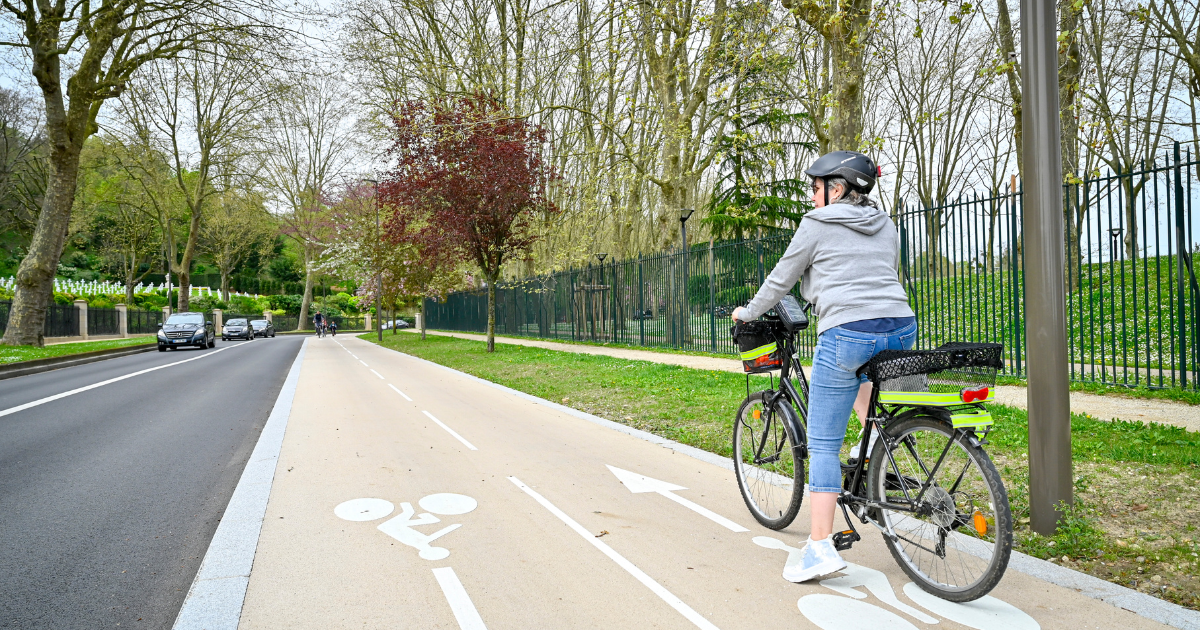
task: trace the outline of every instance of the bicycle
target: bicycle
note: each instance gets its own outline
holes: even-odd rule
[[[983,404],[992,400],[996,372],[1003,367],[1001,344],[950,343],[928,351],[883,351],[859,370],[875,384],[858,451],[866,454],[874,431],[881,435],[867,455],[842,464],[843,490],[837,502],[850,529],[832,534],[835,548],[845,551],[861,539],[853,520],[878,528],[899,567],[923,590],[953,602],[976,600],[994,589],[1005,572],[1012,550],[1012,518],[1005,487],[984,446],[995,423]],[[808,386],[795,351],[795,334],[807,326],[806,312],[789,295],[767,319],[754,323],[759,335],[766,329],[784,349],[771,361],[750,357],[763,365],[778,364],[781,386],[749,394],[739,409],[734,428],[734,466],[743,499],[758,522],[773,529],[788,527],[802,502],[804,461],[807,457],[803,419],[807,417]],[[734,338],[746,335],[741,323],[733,328]]]
[[[315,324],[315,333],[317,338],[321,338],[324,336],[325,326],[324,324],[319,323]]]

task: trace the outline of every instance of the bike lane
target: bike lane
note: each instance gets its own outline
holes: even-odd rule
[[[776,532],[757,525],[742,503],[732,471],[355,338],[312,340],[307,349],[241,615],[241,628],[372,627],[499,628],[748,628],[766,623],[832,630],[844,628],[1166,628],[1114,606],[1010,569],[988,599],[964,607],[929,598],[909,584],[874,529],[859,527],[864,539],[843,555],[853,566],[830,581],[793,585],[779,577],[785,562],[808,534],[806,508],[786,531]]]

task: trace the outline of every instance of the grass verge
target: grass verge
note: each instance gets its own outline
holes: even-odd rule
[[[1200,434],[1171,426],[1122,421],[1106,422],[1080,413],[1072,416],[1072,445],[1075,464],[1075,501],[1055,536],[1045,538],[1029,530],[1027,415],[1023,409],[990,404],[998,429],[989,436],[989,450],[1006,483],[1016,524],[1016,549],[1195,609],[1200,609],[1200,546],[1193,516],[1200,508],[1194,489],[1200,484]],[[498,345],[495,353],[487,354],[483,342],[433,335],[422,341],[418,335],[385,335],[383,345],[540,397],[727,457],[731,455],[732,416],[746,393],[746,379],[740,374],[506,344]],[[846,445],[858,440],[856,424],[852,422]]]
[[[132,337],[133,338],[58,344],[39,348],[34,346],[0,346],[0,364],[8,364],[25,361],[65,356],[87,352],[153,343],[156,338],[152,335]]]

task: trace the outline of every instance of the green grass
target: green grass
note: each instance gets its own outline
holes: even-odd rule
[[[100,350],[154,343],[155,337],[150,335],[123,339],[118,339],[86,342],[58,344],[39,348],[32,346],[0,346],[0,364],[9,364],[18,362],[64,356]]]
[[[1200,434],[1165,425],[1120,421],[1106,422],[1080,413],[1071,416],[1076,498],[1055,535],[1047,538],[1029,530],[1028,415],[1021,409],[992,403],[989,407],[997,421],[987,447],[1004,478],[1016,522],[1015,541],[1019,550],[1041,558],[1054,558],[1056,562],[1196,608],[1200,603],[1200,581],[1194,555],[1196,544],[1187,534],[1195,530],[1189,515],[1198,510],[1193,489],[1200,481]],[[502,343],[489,355],[483,342],[430,334],[424,341],[416,334],[385,335],[383,345],[525,392],[723,456],[731,456],[733,414],[747,393],[744,375]],[[1161,513],[1142,512],[1155,502],[1182,508]],[[851,421],[846,443],[858,440],[857,423]],[[1122,527],[1138,532],[1126,542],[1117,531]],[[1162,583],[1149,581],[1152,574],[1166,576]],[[359,338],[375,341],[369,333]],[[766,383],[751,383],[756,390]]]

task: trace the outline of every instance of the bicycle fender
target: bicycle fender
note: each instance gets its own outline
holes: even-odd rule
[[[793,457],[798,460],[807,459],[808,455],[806,432],[797,415],[793,407],[784,400],[781,408],[785,417],[784,427],[793,445]]]

